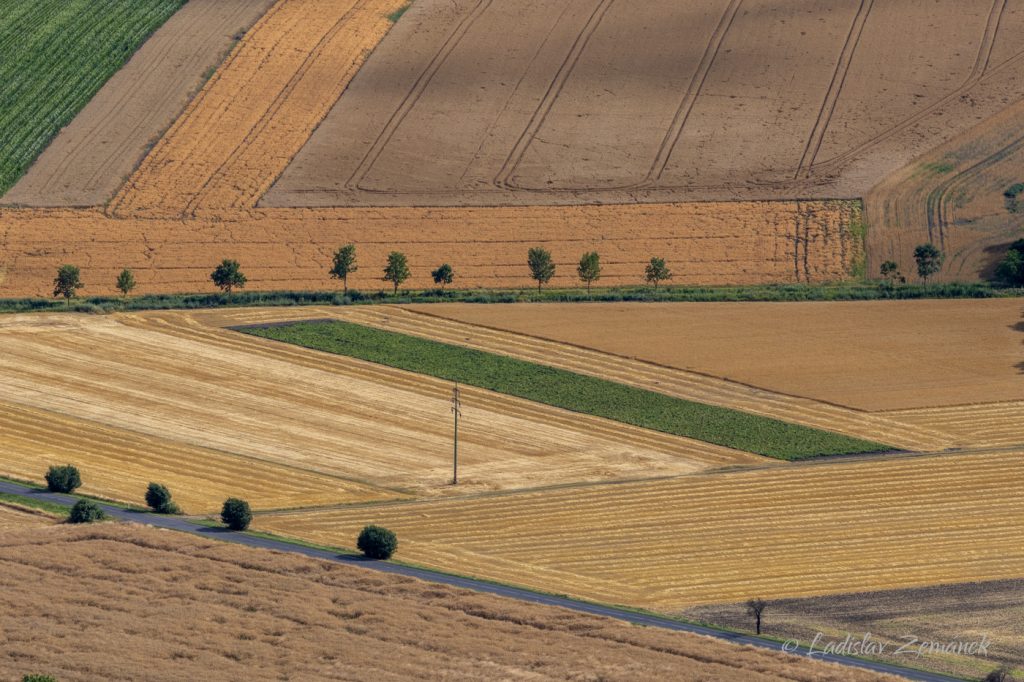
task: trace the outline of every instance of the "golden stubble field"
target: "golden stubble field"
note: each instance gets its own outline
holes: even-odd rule
[[[49,465],[70,462],[82,467],[86,492],[138,503],[151,479],[170,485],[187,512],[213,511],[229,493],[247,496],[260,508],[353,503],[419,494],[438,495],[592,481],[670,476],[714,467],[761,465],[762,457],[573,413],[472,388],[463,389],[468,408],[460,432],[463,481],[457,490],[448,485],[451,475],[451,385],[440,380],[250,337],[203,322],[204,315],[171,312],[108,316],[64,315],[25,315],[0,317],[0,393],[0,473],[38,481]]]
[[[1014,491],[1024,482],[1024,450],[1012,452],[791,465],[754,471],[699,474],[657,482],[507,494],[470,499],[384,504],[348,510],[319,510],[257,516],[255,527],[321,543],[349,544],[365,523],[379,523],[397,532],[402,559],[485,578],[600,601],[672,611],[697,604],[794,597],[1018,577],[1024,574],[1024,553],[1018,531],[1024,519],[1024,503]]]
[[[229,679],[387,680],[436,679],[440,674],[464,680],[522,679],[541,680],[587,679],[596,675],[609,680],[662,679],[766,682],[779,680],[868,682],[893,678],[692,635],[642,628],[554,608],[527,604],[380,573],[135,526],[107,524],[97,527],[66,527],[5,534],[0,539],[0,627],[5,637],[0,655],[0,677],[18,679],[27,671],[44,671],[62,680],[168,680]]]

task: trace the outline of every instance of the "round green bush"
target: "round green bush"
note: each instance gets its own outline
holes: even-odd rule
[[[102,520],[106,518],[106,514],[102,509],[95,501],[86,499],[80,499],[72,508],[68,520],[69,523],[90,523]]]
[[[62,466],[51,466],[44,477],[49,491],[59,493],[70,493],[81,486],[81,479],[79,471],[75,466],[69,464]]]
[[[247,529],[251,523],[252,517],[250,506],[246,501],[235,498],[230,498],[224,502],[221,514],[221,518],[224,524],[234,531],[243,531]]]
[[[150,483],[145,494],[145,499],[148,506],[155,512],[161,514],[181,514],[180,509],[172,499],[171,493],[167,487],[161,484],[155,483]]]
[[[382,560],[389,559],[397,549],[398,543],[395,533],[383,527],[368,524],[360,533],[357,540],[357,547],[367,558]]]

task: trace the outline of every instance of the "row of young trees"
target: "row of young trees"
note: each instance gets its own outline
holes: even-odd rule
[[[395,533],[381,526],[367,525],[357,537],[356,546],[368,557],[374,559],[389,559],[397,549],[398,543]],[[76,465],[52,465],[44,476],[49,492],[70,494],[82,486],[82,477]],[[249,502],[238,498],[229,498],[223,503],[220,516],[222,523],[232,531],[246,531],[250,526],[253,516]],[[184,513],[173,499],[170,491],[164,484],[150,483],[145,492],[144,498],[147,505],[155,514],[178,515]],[[96,500],[81,497],[72,508],[68,518],[69,523],[90,523],[104,520],[108,517]]]
[[[210,278],[214,285],[229,295],[236,289],[244,288],[248,280],[237,260],[225,259],[211,273]],[[539,247],[529,249],[527,260],[530,277],[537,282],[538,291],[556,275],[556,265],[549,250]],[[67,264],[59,267],[54,282],[53,297],[64,297],[68,303],[77,295],[78,290],[84,287],[79,266]],[[348,244],[335,251],[329,272],[330,278],[342,280],[344,293],[348,293],[347,278],[358,270],[355,244]],[[381,280],[392,283],[395,295],[401,285],[412,276],[406,255],[398,251],[392,251],[388,255]],[[595,251],[583,254],[577,267],[577,275],[589,292],[593,283],[602,277],[602,268],[599,254]],[[644,272],[644,280],[656,288],[661,283],[672,279],[673,274],[662,258],[652,257]],[[455,270],[450,264],[444,263],[431,272],[432,281],[443,290],[448,285],[452,284],[455,278]],[[118,276],[115,286],[126,298],[137,286],[133,270],[125,269]]]

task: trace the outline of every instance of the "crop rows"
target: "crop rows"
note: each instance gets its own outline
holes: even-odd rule
[[[258,527],[307,540],[347,546],[364,523],[381,523],[399,534],[401,558],[459,572],[597,600],[664,609],[678,609],[692,604],[778,598],[1018,577],[1024,569],[1019,529],[1024,521],[1024,500],[1011,492],[1024,483],[1024,453],[915,457],[882,461],[797,465],[755,471],[686,476],[668,481],[455,500],[365,507],[360,509],[285,513],[259,517]]]
[[[62,127],[68,123],[99,89],[128,59],[145,39],[179,9],[185,0],[8,0],[0,17],[0,195],[12,185]]]

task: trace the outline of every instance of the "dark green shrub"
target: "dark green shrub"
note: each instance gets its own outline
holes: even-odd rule
[[[383,560],[389,559],[397,549],[398,543],[395,533],[385,528],[373,525],[368,525],[360,533],[357,540],[357,547],[367,558]]]
[[[27,674],[22,677],[22,682],[57,682],[55,678],[49,675],[33,674]]]
[[[224,502],[221,514],[222,522],[232,530],[237,531],[243,531],[247,529],[251,523],[252,517],[250,506],[246,501],[235,498],[230,498]]]
[[[95,501],[86,499],[80,499],[72,508],[68,519],[68,523],[90,523],[102,520],[106,518],[106,514]]]
[[[169,489],[164,485],[156,483],[150,483],[145,494],[145,500],[148,506],[155,512],[161,514],[180,514],[181,510],[173,500]]]
[[[81,486],[81,479],[79,471],[75,466],[69,464],[62,466],[51,466],[47,472],[45,478],[49,491],[60,493],[70,493]]]

